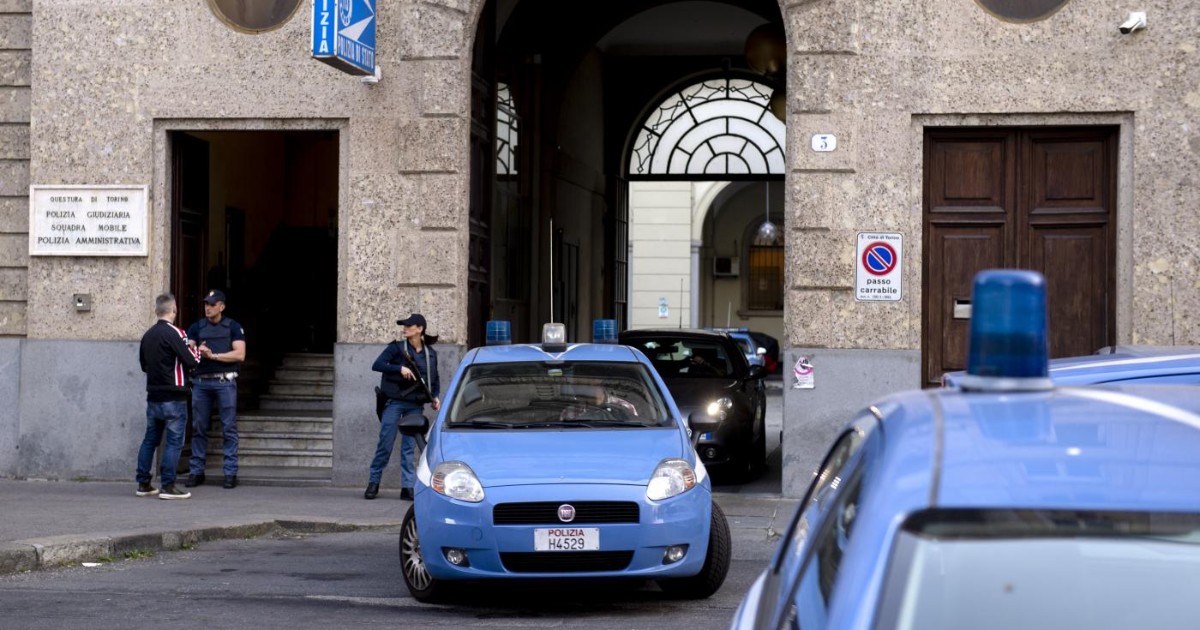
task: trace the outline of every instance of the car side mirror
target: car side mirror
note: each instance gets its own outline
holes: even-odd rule
[[[694,412],[687,417],[687,425],[691,433],[690,438],[693,449],[697,444],[702,434],[714,432],[719,428],[720,424],[718,420],[704,413]]]
[[[764,365],[755,364],[750,366],[747,375],[747,380],[752,380],[764,378],[768,373]]]

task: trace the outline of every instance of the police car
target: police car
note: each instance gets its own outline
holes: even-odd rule
[[[713,500],[707,471],[696,455],[692,436],[712,428],[699,418],[691,431],[648,359],[635,349],[616,343],[615,320],[599,320],[595,343],[566,343],[563,324],[546,324],[539,345],[512,345],[509,322],[488,322],[488,345],[468,351],[449,387],[446,400],[428,434],[428,445],[419,458],[414,501],[402,523],[399,554],[404,580],[412,595],[421,602],[442,599],[451,583],[464,580],[542,578],[627,578],[656,581],[665,592],[685,597],[706,598],[722,585],[730,563],[729,523]]]
[[[1048,377],[1044,279],[1036,272],[984,271],[975,280],[967,373],[958,388],[915,391],[886,397],[858,414],[836,439],[766,570],[757,578],[735,613],[732,628],[1194,628],[1200,618],[1200,599],[1189,595],[1189,586],[1200,573],[1200,389],[1189,385],[1060,387]]]

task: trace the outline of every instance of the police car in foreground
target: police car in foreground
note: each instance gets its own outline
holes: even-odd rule
[[[489,322],[489,345],[468,351],[450,385],[445,403],[429,431],[427,447],[419,458],[414,501],[402,523],[400,555],[404,580],[413,596],[420,601],[441,600],[450,582],[496,578],[629,578],[656,581],[665,592],[684,597],[707,598],[723,584],[731,557],[728,523],[713,499],[708,474],[698,459],[684,419],[646,357],[631,347],[616,344],[615,320],[599,320],[596,343],[565,344],[563,324],[546,324],[541,345],[509,345],[509,322]],[[711,430],[698,418],[695,432]]]
[[[734,615],[732,628],[988,629],[993,628],[1195,628],[1200,621],[1200,599],[1192,593],[1200,568],[1200,389],[1190,385],[1057,387],[1047,376],[1044,279],[1036,272],[984,271],[975,280],[967,373],[960,388],[908,392],[882,399],[859,414],[835,440],[767,569],[758,577]]]

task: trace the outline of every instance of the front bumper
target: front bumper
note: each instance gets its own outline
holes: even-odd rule
[[[691,576],[700,573],[706,555],[710,526],[712,497],[708,488],[702,485],[664,501],[649,501],[645,496],[645,486],[592,484],[531,485],[487,488],[484,502],[473,504],[451,499],[418,483],[414,505],[422,555],[431,576],[437,579],[527,578],[641,578],[648,579]],[[638,506],[638,523],[571,523],[551,522],[510,525],[493,523],[493,508],[499,504],[541,502],[565,503],[595,501],[635,502]],[[599,552],[534,551],[534,529],[566,526],[599,528]],[[687,544],[687,553],[681,560],[668,564],[663,561],[667,547]],[[452,565],[444,556],[447,548],[464,550],[470,566]],[[585,554],[570,556],[555,554]]]
[[[746,457],[753,440],[753,413],[735,404],[735,408],[728,412],[726,418],[720,422],[716,431],[701,436],[696,446],[696,452],[706,466],[717,467]],[[685,418],[692,414],[706,414],[705,408],[680,408]]]

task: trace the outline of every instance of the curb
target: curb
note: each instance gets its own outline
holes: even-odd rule
[[[117,559],[132,551],[174,551],[190,547],[201,542],[229,539],[250,539],[278,532],[317,533],[332,533],[376,529],[399,528],[402,522],[382,519],[365,522],[345,522],[334,519],[294,517],[255,519],[223,524],[154,532],[123,532],[108,534],[69,535],[0,543],[0,575],[73,565],[88,561],[98,561],[104,558]]]

